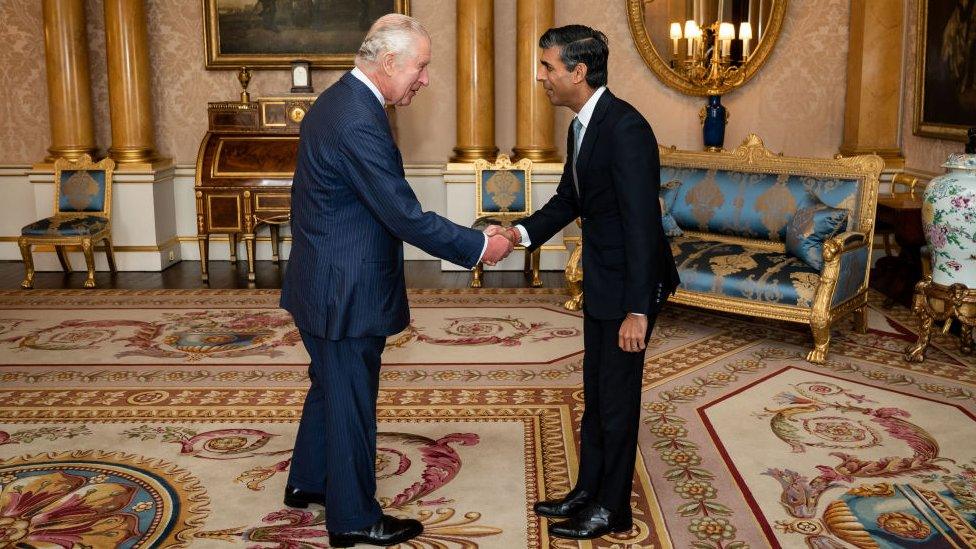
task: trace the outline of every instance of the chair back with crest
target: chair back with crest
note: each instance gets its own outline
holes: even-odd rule
[[[112,179],[115,163],[112,159],[106,158],[96,163],[87,154],[74,161],[64,158],[57,158],[54,164],[55,200],[55,216],[97,216],[110,219],[112,199]]]
[[[476,219],[488,218],[507,223],[526,217],[532,213],[531,196],[531,181],[532,161],[526,157],[513,164],[508,155],[500,154],[493,163],[480,158],[474,162],[476,189]]]

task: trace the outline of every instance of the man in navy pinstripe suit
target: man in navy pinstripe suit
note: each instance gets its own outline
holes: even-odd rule
[[[309,373],[311,383],[297,437],[284,504],[304,508],[310,503],[324,504],[331,547],[350,547],[359,542],[383,546],[401,543],[422,533],[419,521],[385,516],[375,498],[376,407],[381,359],[386,337],[404,330],[410,317],[403,274],[403,240],[433,255],[469,268],[480,260],[493,265],[513,250],[505,236],[485,234],[453,223],[433,213],[424,211],[404,177],[402,160],[390,130],[384,104],[407,106],[422,86],[427,86],[431,38],[416,19],[392,13],[379,19],[369,31],[356,57],[356,68],[322,93],[303,120],[292,190],[292,219],[293,245],[282,291],[281,306],[291,313],[311,358]]]

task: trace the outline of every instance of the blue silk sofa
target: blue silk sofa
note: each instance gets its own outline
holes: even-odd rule
[[[855,326],[862,331],[866,328],[867,289],[880,173],[885,165],[880,157],[873,155],[827,159],[784,157],[767,150],[758,136],[752,134],[736,150],[715,153],[681,151],[674,148],[661,148],[662,201],[683,234],[670,240],[682,282],[672,302],[741,314],[810,324],[815,347],[806,355],[809,362],[822,363],[826,360],[832,325],[847,314],[854,313]],[[816,227],[818,222],[833,214],[832,228]],[[796,219],[799,211],[805,219]]]
[[[728,312],[807,324],[812,328],[814,347],[806,356],[809,362],[822,363],[826,360],[832,324],[852,312],[857,329],[866,329],[867,291],[879,179],[884,163],[879,156],[869,155],[828,159],[785,157],[767,150],[759,136],[751,135],[733,151],[696,152],[660,147],[663,221],[682,282],[671,302]],[[581,296],[579,248],[572,255],[565,274],[572,297],[565,306],[578,309]]]

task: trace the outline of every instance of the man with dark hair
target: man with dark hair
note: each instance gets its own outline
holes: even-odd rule
[[[584,412],[581,428],[580,468],[576,486],[562,499],[538,502],[534,511],[546,517],[568,519],[548,526],[553,536],[575,539],[588,539],[632,529],[630,498],[637,446],[644,352],[658,312],[678,285],[678,273],[661,224],[659,156],[655,137],[646,119],[633,107],[606,90],[608,49],[605,34],[585,26],[573,25],[548,30],[538,42],[542,52],[537,76],[553,104],[568,107],[576,113],[567,138],[567,160],[555,195],[546,205],[506,233],[512,240],[534,250],[579,216],[582,221],[584,314]]]

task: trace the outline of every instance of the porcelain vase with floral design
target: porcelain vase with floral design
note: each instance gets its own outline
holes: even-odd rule
[[[931,251],[933,283],[948,286],[958,282],[976,290],[976,154],[952,154],[943,166],[949,170],[946,174],[933,179],[926,188],[922,208],[922,221],[926,239]]]

